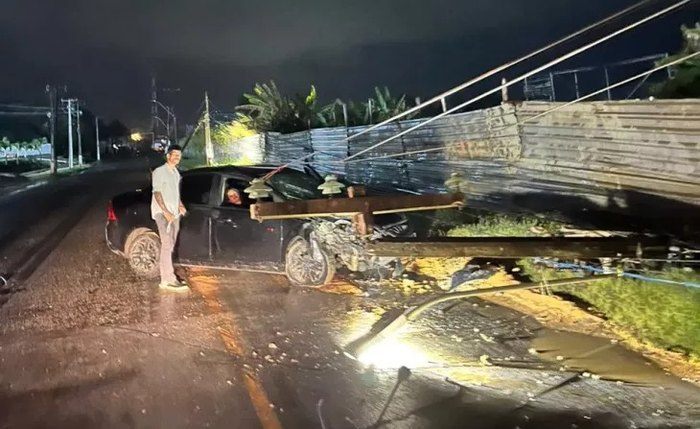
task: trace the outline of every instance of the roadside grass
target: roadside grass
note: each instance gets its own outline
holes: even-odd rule
[[[601,280],[584,286],[573,286],[553,288],[555,292],[565,296],[574,297],[638,339],[648,342],[662,348],[686,354],[695,360],[700,359],[700,289],[688,287],[645,282],[623,278]],[[489,236],[528,236],[541,235],[534,232],[541,228],[553,233],[558,230],[557,223],[530,217],[512,217],[496,215],[484,217],[473,223],[453,227],[447,232],[447,236],[464,237]],[[692,270],[668,266],[639,271],[646,276],[686,282],[700,283],[700,274]],[[570,270],[541,269],[529,259],[517,261],[524,273],[534,281],[540,281],[544,278],[550,280],[575,276]]]
[[[480,217],[473,223],[454,227],[449,229],[447,235],[455,237],[476,237],[499,236],[516,236],[527,237],[547,235],[558,235],[562,224],[537,217],[524,215],[515,217],[503,215],[488,215]]]
[[[700,289],[675,285],[669,285],[638,281],[624,278],[609,278],[581,286],[568,286],[552,288],[555,292],[573,296],[587,303],[598,312],[602,313],[606,318],[637,338],[651,343],[662,348],[686,354],[696,359],[700,359]],[[533,281],[550,280],[575,276],[570,270],[542,270],[534,265],[531,260],[521,260],[518,264]],[[700,283],[700,275],[696,272],[674,267],[665,267],[657,271],[641,271],[647,276],[685,282]]]

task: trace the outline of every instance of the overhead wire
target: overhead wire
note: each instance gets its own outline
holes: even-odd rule
[[[556,41],[544,47],[516,60],[493,69],[486,73],[411,109],[403,113],[405,116],[436,101],[470,86],[487,78],[557,46],[567,41],[575,38],[595,28],[599,27],[636,10],[647,4],[652,3],[652,0],[645,0]],[[595,42],[578,49],[556,61],[539,68],[533,73],[525,75],[522,80],[542,70],[580,53],[594,46],[646,22],[680,7],[693,0],[683,0],[644,19],[611,34]],[[491,91],[484,94],[479,98],[471,100],[430,119],[431,122],[468,105],[517,82],[513,80],[506,85],[502,85]],[[310,153],[281,165],[276,169],[262,177],[264,182],[281,170],[297,162],[303,161],[313,156],[314,152]],[[415,130],[418,127],[413,127],[387,140],[383,141],[372,147],[345,159],[350,159],[404,135]],[[377,128],[403,116],[401,114],[373,126],[357,134],[348,137],[343,141],[348,142],[353,138]],[[422,127],[426,122],[421,123]]]
[[[655,283],[670,285],[682,286],[692,288],[700,288],[700,283],[687,281],[679,281],[660,278],[619,270],[617,273],[619,277],[629,278],[630,279]],[[540,258],[535,258],[535,263],[541,263],[552,268],[561,269],[581,270],[582,269],[597,274],[610,274],[611,271],[584,263],[578,264],[558,262]]]
[[[644,0],[577,31],[555,41],[541,48],[531,52],[517,59],[490,70],[466,82],[440,94],[403,112],[388,119],[372,126],[348,138],[350,140],[367,133],[406,116],[458,92],[486,79],[499,73],[567,42],[583,34],[624,16],[656,0]]]
[[[488,96],[498,92],[505,88],[511,86],[539,73],[544,70],[571,58],[624,33],[677,9],[691,2],[693,0],[682,0],[662,10],[637,21],[603,37],[576,49],[528,72],[508,82],[483,93],[482,94],[432,117],[421,123],[360,151],[347,157],[346,160],[350,160],[399,138],[441,118],[483,99]]]
[[[587,94],[572,101],[560,104],[552,108],[531,117],[526,118],[513,124],[504,125],[500,127],[493,129],[492,132],[496,132],[505,129],[521,126],[540,118],[546,116],[580,102],[591,98],[608,91],[628,84],[638,79],[647,77],[663,69],[682,63],[699,55],[700,52],[695,52],[661,65],[654,68]],[[449,148],[446,144],[441,146],[427,149],[409,151],[393,154],[389,154],[373,157],[355,159],[349,160],[346,158],[343,163],[353,163],[398,157],[427,153],[439,151],[443,151]]]

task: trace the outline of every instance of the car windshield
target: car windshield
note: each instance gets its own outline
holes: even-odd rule
[[[286,169],[276,174],[271,178],[269,183],[286,199],[314,199],[322,197],[321,191],[316,188],[323,183],[313,176],[296,170]]]

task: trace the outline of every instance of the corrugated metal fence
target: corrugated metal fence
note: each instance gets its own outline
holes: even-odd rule
[[[280,164],[316,151],[310,162],[322,173],[333,172],[350,180],[378,187],[421,192],[443,191],[444,182],[451,172],[461,171],[471,184],[470,200],[487,204],[517,206],[529,198],[554,206],[561,204],[595,205],[608,208],[635,209],[635,196],[644,195],[692,204],[700,204],[700,100],[676,100],[672,101],[623,101],[578,103],[532,120],[528,119],[562,104],[541,102],[525,102],[444,117],[346,163],[340,162],[345,158],[420,123],[425,119],[398,122],[372,131],[348,142],[346,138],[360,132],[367,127],[318,129],[286,135],[271,133],[256,137],[258,144],[234,142],[231,146],[251,159]],[[393,154],[433,148],[445,148],[439,151],[416,155],[378,159],[370,159]]]

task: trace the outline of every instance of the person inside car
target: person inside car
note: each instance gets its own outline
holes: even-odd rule
[[[242,203],[242,201],[240,193],[236,188],[228,188],[226,191],[225,205],[231,205],[240,206]]]

